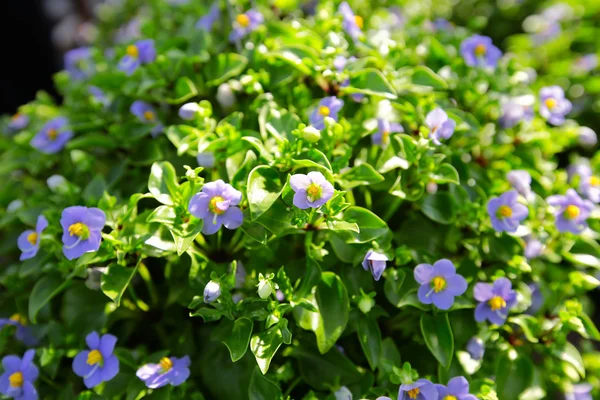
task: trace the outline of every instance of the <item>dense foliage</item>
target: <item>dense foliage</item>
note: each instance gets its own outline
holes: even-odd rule
[[[585,294],[599,286],[600,180],[595,131],[579,124],[597,109],[598,78],[592,55],[597,49],[586,30],[593,8],[535,9],[552,32],[518,34],[501,43],[436,17],[450,9],[433,1],[376,2],[200,1],[151,0],[102,5],[98,10],[98,35],[95,46],[71,50],[54,82],[64,98],[60,105],[44,93],[1,122],[0,261],[0,352],[3,357],[0,393],[15,399],[354,399],[500,400],[557,398],[588,399],[600,393],[600,333],[592,321],[593,304]],[[555,27],[568,17],[567,32]]]

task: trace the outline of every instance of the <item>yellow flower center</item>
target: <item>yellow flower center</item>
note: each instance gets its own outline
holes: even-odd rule
[[[31,245],[35,245],[37,243],[38,235],[36,232],[32,232],[27,236],[27,240]]]
[[[567,218],[572,219],[576,218],[577,217],[580,215],[580,208],[574,205],[570,205],[566,207],[565,212]]]
[[[48,130],[47,135],[50,140],[54,140],[56,139],[58,135],[58,131],[56,129],[52,128]]]
[[[126,54],[133,58],[138,58],[139,54],[139,50],[138,50],[137,46],[133,45],[128,45],[126,49]]]
[[[388,144],[390,140],[390,132],[388,131],[383,131],[382,134],[382,143],[384,144]]]
[[[436,293],[437,293],[441,291],[445,288],[446,284],[446,280],[443,277],[437,276],[433,279],[432,284],[433,288]]]
[[[446,396],[445,396],[443,400],[458,400],[457,397],[456,397],[452,395],[448,395]]]
[[[416,399],[420,392],[420,389],[418,388],[413,388],[408,391],[408,395],[410,399]]]
[[[477,57],[480,57],[485,55],[487,51],[487,49],[485,45],[483,44],[478,44],[475,48],[474,52]]]
[[[512,208],[506,205],[503,205],[498,208],[498,214],[503,217],[508,218],[506,217],[511,217],[513,213]]]
[[[14,373],[9,376],[9,383],[11,387],[15,388],[19,388],[23,386],[24,382],[24,378],[22,372],[19,371]]]
[[[250,23],[250,18],[245,14],[238,14],[236,18],[237,23],[242,27],[248,27]]]
[[[18,313],[14,313],[9,319],[18,323],[23,326],[27,324],[27,320],[25,317]]]
[[[166,357],[162,357],[159,363],[163,371],[164,372],[168,372],[173,366],[173,364],[170,358]]]
[[[15,121],[16,120],[21,116],[20,113],[16,113],[12,116],[11,120],[12,118],[12,121]]]
[[[545,104],[548,109],[552,109],[557,106],[557,100],[553,98],[548,98],[545,100]]]
[[[503,298],[499,296],[496,296],[489,300],[489,304],[492,311],[496,311],[506,307],[506,302]]]
[[[153,121],[155,117],[155,116],[154,112],[150,111],[145,111],[143,115],[145,119],[149,121]]]
[[[70,236],[74,235],[84,240],[88,238],[89,236],[89,228],[84,224],[80,222],[77,222],[77,223],[70,225],[68,229]]]
[[[323,116],[329,116],[330,112],[330,111],[329,107],[325,106],[320,106],[319,109],[319,114],[321,114]]]
[[[315,201],[319,199],[321,197],[321,193],[322,191],[321,187],[316,184],[312,183],[308,187],[306,191],[308,196],[311,201]]]
[[[87,361],[85,362],[89,365],[95,365],[104,361],[102,355],[99,350],[93,350],[88,353]]]
[[[356,15],[355,18],[354,16],[355,22],[359,29],[363,29],[364,23],[364,19],[360,16]]]
[[[589,184],[593,186],[599,186],[600,184],[600,178],[596,177],[597,176],[593,176],[589,178]]]
[[[223,214],[225,211],[220,209],[217,205],[219,203],[224,201],[224,198],[220,196],[215,196],[210,200],[209,205],[209,210],[213,213],[219,215]]]

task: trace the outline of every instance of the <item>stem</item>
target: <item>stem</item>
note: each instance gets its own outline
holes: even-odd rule
[[[153,305],[159,305],[159,300],[158,295],[149,272],[146,266],[142,262],[138,267],[138,271],[140,275],[145,282],[149,292]]]
[[[387,222],[396,212],[402,203],[402,199],[395,197],[387,211],[383,217],[383,220]]]
[[[310,253],[310,246],[311,246],[314,234],[314,231],[307,231],[305,238],[305,250],[307,257]]]
[[[348,190],[346,193],[346,199],[352,206],[356,205],[356,203],[352,190]]]
[[[295,387],[299,382],[300,384],[301,378],[299,377],[295,379],[286,390],[283,396],[283,398],[287,398],[291,392]]]
[[[370,210],[371,208],[372,210],[372,198],[371,194],[369,190],[364,190],[365,203],[365,207]]]
[[[221,229],[220,228],[217,234],[217,249],[219,249],[220,251],[222,244],[222,234],[223,230]]]

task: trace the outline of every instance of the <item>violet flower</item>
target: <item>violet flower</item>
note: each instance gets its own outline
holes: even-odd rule
[[[39,215],[37,219],[35,232],[34,230],[26,230],[19,236],[17,241],[18,247],[22,251],[20,258],[21,261],[29,259],[35,257],[39,249],[41,239],[41,235],[43,231],[47,228],[48,224],[47,219],[43,215]]]
[[[324,121],[325,117],[329,117],[336,121],[338,120],[338,113],[344,105],[344,101],[336,98],[334,95],[330,97],[326,97],[321,100],[318,107],[313,110],[309,118],[310,124],[314,126],[315,128],[320,130],[324,129],[325,125]]]
[[[375,281],[379,281],[386,267],[386,262],[388,261],[388,257],[384,254],[378,252],[374,250],[369,250],[366,254],[363,260],[362,265],[365,271],[370,271]]]
[[[106,218],[105,213],[98,208],[89,208],[82,206],[72,206],[64,209],[62,213],[60,222],[63,229],[63,234],[62,238],[63,246],[63,253],[67,259],[71,260],[79,257],[88,252],[93,252],[99,249],[102,238],[101,232],[105,224]]]
[[[512,289],[512,285],[509,279],[505,278],[498,278],[493,284],[483,283],[477,283],[474,288],[474,299],[480,302],[475,309],[475,321],[480,322],[487,320],[494,324],[499,325],[504,324],[507,318],[509,310],[517,304],[517,293]]]
[[[497,232],[516,232],[521,221],[525,219],[528,215],[529,210],[525,205],[518,203],[518,192],[515,190],[511,190],[506,192],[499,197],[494,197],[489,200],[487,206],[487,210],[491,220],[493,228]]]
[[[1,360],[4,368],[4,372],[0,377],[0,393],[6,396],[11,397],[16,400],[37,400],[38,396],[37,392],[33,384],[39,375],[39,369],[33,364],[33,359],[35,355],[35,350],[31,349],[25,352],[22,359],[15,355],[7,355]]]
[[[442,259],[432,265],[428,264],[421,264],[417,265],[414,271],[414,279],[421,285],[418,291],[418,300],[424,304],[433,304],[438,308],[442,310],[447,310],[451,308],[454,303],[455,297],[464,294],[467,289],[467,283],[464,277],[456,273],[456,268],[450,260]]]
[[[436,388],[433,383],[426,379],[420,379],[415,382],[410,384],[402,384],[399,389],[398,400],[438,400],[438,393]]]
[[[143,101],[137,100],[132,103],[130,108],[130,112],[137,117],[140,122],[147,124],[152,125],[151,136],[155,137],[163,131],[164,125],[158,120],[158,116],[153,106]]]
[[[118,66],[119,70],[124,71],[127,75],[131,75],[136,71],[139,66],[153,62],[156,58],[156,51],[154,45],[154,40],[150,39],[146,39],[137,41],[126,48],[126,54],[120,61]]]
[[[355,15],[348,3],[344,1],[339,5],[338,11],[342,16],[343,19],[342,26],[344,30],[351,38],[355,40],[359,39],[362,34],[362,30],[364,26],[364,21],[361,16]]]
[[[477,397],[469,393],[469,383],[466,378],[462,376],[451,378],[446,386],[437,383],[435,386],[438,392],[439,399],[446,400],[478,400]]]
[[[119,359],[113,353],[117,339],[114,335],[108,334],[100,336],[94,331],[86,336],[86,342],[90,350],[86,350],[79,352],[73,360],[72,367],[75,374],[80,377],[83,377],[85,386],[90,389],[104,382],[112,380],[119,373]]]
[[[243,221],[243,214],[238,206],[242,198],[242,193],[220,179],[216,181],[207,183],[202,187],[202,191],[193,196],[189,203],[188,209],[191,215],[204,220],[203,233],[208,235],[216,233],[223,226],[228,229],[235,229],[242,225]]]
[[[31,145],[39,151],[48,154],[52,154],[60,151],[73,136],[73,132],[68,127],[68,120],[64,117],[58,117],[47,122],[31,141]]]
[[[481,67],[495,67],[502,56],[502,52],[495,46],[494,46],[490,37],[478,35],[474,35],[461,42],[460,51],[467,65],[472,67],[476,66]]]
[[[584,200],[578,195],[576,191],[572,189],[568,189],[566,195],[554,195],[547,198],[547,203],[555,208],[554,214],[555,216],[557,229],[561,232],[569,232],[577,234],[582,232],[588,226],[586,220],[590,215],[594,207],[593,203],[589,200]]]
[[[562,125],[565,121],[565,117],[572,109],[572,104],[565,96],[563,89],[558,86],[543,87],[539,92],[540,104],[540,114],[551,124],[557,126]]]
[[[233,24],[233,29],[229,37],[230,42],[234,42],[239,40],[247,36],[252,32],[258,29],[258,28],[264,21],[264,16],[259,12],[252,9],[244,13],[237,15],[235,20]]]
[[[136,374],[138,378],[142,380],[149,389],[156,389],[171,383],[172,386],[178,386],[187,380],[190,374],[189,366],[191,364],[189,356],[186,356],[181,358],[171,357],[163,357],[158,364],[149,363],[138,369]]]
[[[334,193],[334,188],[332,184],[326,180],[322,173],[313,170],[306,175],[302,174],[296,174],[290,177],[290,185],[295,193],[293,200],[293,204],[300,209],[315,208],[319,208],[320,207],[330,200]]]
[[[376,133],[372,135],[372,142],[374,145],[378,145],[385,148],[389,145],[390,141],[390,135],[393,133],[404,132],[403,126],[398,123],[392,122],[382,118],[378,118],[378,128]]]
[[[429,137],[437,146],[441,145],[440,139],[449,139],[453,135],[456,123],[453,119],[449,118],[445,111],[440,108],[436,108],[428,113],[425,120],[426,125],[429,127],[430,131]]]

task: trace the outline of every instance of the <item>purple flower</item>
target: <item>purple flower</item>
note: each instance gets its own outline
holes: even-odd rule
[[[120,43],[126,42],[141,36],[141,21],[139,17],[135,17],[120,27],[115,36],[115,42]]]
[[[449,139],[453,135],[456,123],[453,119],[449,118],[445,111],[440,108],[436,108],[427,114],[425,121],[426,125],[430,128],[429,138],[437,145],[441,145],[440,139]]]
[[[573,385],[571,390],[565,394],[565,400],[593,400],[591,393],[593,386],[587,383],[582,383]]]
[[[592,175],[592,171],[589,165],[581,163],[579,164],[572,164],[567,168],[568,180],[569,183],[572,183],[575,178],[582,180],[588,178]]]
[[[190,121],[196,119],[201,110],[201,108],[199,104],[194,102],[190,102],[185,104],[181,106],[178,112],[179,117],[187,121]]]
[[[154,45],[154,40],[150,39],[143,40],[140,40],[126,47],[126,54],[120,61],[118,66],[119,70],[123,71],[128,75],[132,75],[140,65],[150,63],[154,61],[156,57],[156,51]]]
[[[520,104],[515,101],[509,101],[503,104],[502,115],[499,121],[502,127],[507,128],[513,127],[522,121],[529,121],[534,117],[534,112],[532,107],[525,106]]]
[[[362,17],[355,15],[348,3],[344,1],[339,5],[338,12],[342,15],[343,19],[342,26],[345,31],[352,39],[357,40],[362,34],[362,30],[364,25],[364,21]]]
[[[112,380],[119,373],[119,360],[113,353],[117,338],[111,334],[107,334],[100,336],[94,331],[86,336],[86,342],[90,350],[81,351],[73,360],[72,367],[75,374],[80,377],[83,377],[85,386],[90,389],[104,382]]]
[[[208,235],[216,233],[223,225],[228,229],[236,229],[243,223],[243,214],[238,206],[242,198],[242,193],[220,179],[216,181],[207,183],[203,186],[202,191],[193,196],[190,201],[188,209],[191,214],[204,220],[203,233]]]
[[[21,261],[29,259],[34,257],[38,253],[42,233],[48,225],[48,221],[43,215],[39,215],[37,219],[36,227],[35,231],[33,230],[27,230],[22,233],[18,238],[17,242],[18,246],[22,253],[20,257]]]
[[[438,400],[438,393],[435,386],[428,380],[424,379],[420,379],[415,382],[410,384],[402,384],[399,389],[398,400]]]
[[[214,24],[220,19],[220,11],[219,4],[216,0],[212,5],[208,13],[200,18],[195,25],[196,28],[209,32],[213,29]]]
[[[531,237],[526,237],[526,244],[524,252],[525,257],[529,260],[539,257],[543,253],[544,246],[538,239]]]
[[[26,128],[29,123],[29,116],[25,115],[18,112],[12,116],[8,125],[8,129],[12,131],[18,131],[23,129]]]
[[[433,21],[433,27],[435,31],[446,31],[450,30],[453,26],[452,25],[447,19],[442,18],[438,18]]]
[[[0,329],[4,328],[4,326],[15,326],[16,328],[15,338],[25,344],[25,346],[30,347],[34,346],[38,344],[38,340],[32,331],[32,330],[27,324],[27,319],[22,315],[17,313],[8,318],[4,318],[0,319]]]
[[[558,126],[564,123],[566,114],[570,112],[572,108],[572,104],[569,100],[565,98],[564,92],[562,88],[558,86],[543,87],[539,92],[540,104],[540,113],[550,124]]]
[[[442,310],[447,310],[451,308],[454,303],[454,297],[464,294],[467,288],[467,283],[463,276],[456,273],[456,268],[450,260],[446,259],[441,259],[432,265],[428,264],[421,264],[417,265],[414,271],[414,279],[421,285],[418,291],[418,299],[424,304],[433,304],[438,308]]]
[[[532,193],[530,185],[531,183],[531,176],[527,171],[523,170],[514,170],[507,173],[507,179],[515,190],[525,198],[529,201],[532,197]]]
[[[334,192],[334,188],[332,184],[326,180],[322,173],[313,170],[306,175],[302,174],[296,174],[290,177],[290,184],[295,193],[293,200],[293,204],[300,209],[317,208],[323,205],[330,200]]]
[[[190,373],[189,367],[190,365],[190,358],[187,356],[179,359],[175,357],[163,357],[158,364],[147,364],[138,369],[136,376],[145,383],[148,388],[153,389],[159,388],[169,384],[176,386],[181,385],[189,377]]]
[[[94,99],[96,101],[106,107],[110,104],[110,101],[106,95],[103,90],[96,86],[90,85],[88,88],[88,92]]]
[[[221,293],[221,287],[219,283],[211,280],[207,284],[204,289],[203,296],[205,304],[206,303],[210,303],[216,300],[220,297]]]
[[[67,127],[69,121],[64,117],[58,117],[47,122],[31,141],[32,146],[41,152],[48,154],[52,154],[60,151],[71,138],[73,136],[73,132]]]
[[[560,34],[561,30],[561,26],[559,23],[552,21],[544,21],[539,28],[536,33],[531,36],[535,44],[539,46],[540,45],[547,42],[556,37]]]
[[[255,30],[264,22],[264,18],[262,14],[255,10],[252,9],[244,13],[237,15],[237,16],[233,25],[233,29],[229,37],[230,42],[234,42],[241,39],[245,37]]]
[[[536,283],[531,283],[528,285],[531,291],[531,304],[525,313],[532,315],[536,313],[540,310],[544,303],[544,297],[542,293],[538,284]]]
[[[595,54],[588,54],[578,58],[575,63],[575,68],[580,71],[585,73],[586,72],[590,72],[595,69],[598,65],[598,56]]]
[[[145,124],[153,125],[151,132],[151,136],[155,137],[163,131],[164,126],[158,119],[157,113],[153,107],[149,104],[145,102],[140,100],[135,100],[132,104],[130,108],[130,112],[137,117],[139,121]]]
[[[92,74],[93,70],[93,64],[91,58],[91,50],[87,47],[82,47],[80,48],[73,49],[65,53],[64,58],[64,67],[71,77],[76,80],[81,80],[86,78]]]
[[[579,188],[580,192],[584,194],[586,198],[590,200],[595,203],[600,203],[600,178],[591,174],[589,177],[584,177],[580,180],[580,184]]]
[[[336,98],[334,95],[330,97],[326,97],[321,100],[318,107],[313,110],[309,118],[310,124],[314,126],[315,128],[320,130],[325,127],[324,121],[325,117],[329,117],[337,121],[338,119],[338,113],[344,105],[344,101]]]
[[[512,289],[512,285],[509,279],[505,278],[498,278],[493,284],[483,283],[477,283],[474,288],[474,298],[481,303],[475,308],[475,321],[480,322],[487,320],[496,325],[503,325],[507,318],[509,309],[513,307],[517,302],[517,293]]]
[[[197,161],[199,166],[207,168],[211,168],[214,167],[216,161],[215,156],[213,152],[201,152],[203,153],[198,153],[197,157]]]
[[[9,355],[4,357],[2,361],[4,372],[0,377],[0,391],[3,395],[11,397],[17,400],[38,400],[38,395],[33,383],[38,377],[39,373],[38,369],[33,363],[33,359],[35,355],[35,350],[31,349],[25,352],[22,359],[15,355]]]
[[[333,65],[335,69],[339,72],[343,72],[347,63],[356,60],[356,57],[353,57],[347,58],[343,56],[339,55],[338,57],[337,55],[333,61]]]
[[[386,119],[378,118],[378,129],[376,133],[372,137],[372,143],[375,145],[379,145],[385,148],[389,145],[390,141],[390,133],[404,132],[403,126],[398,123],[390,122]]]
[[[593,203],[588,200],[582,200],[580,196],[572,189],[568,189],[566,195],[555,195],[547,198],[547,203],[556,208],[554,214],[556,218],[556,227],[561,232],[565,232],[580,233],[588,226],[586,221],[594,207]]]
[[[365,271],[370,271],[375,281],[379,281],[386,267],[386,262],[389,258],[384,254],[380,253],[373,250],[369,250],[366,254],[363,260],[362,265]]]
[[[499,197],[493,197],[488,201],[487,208],[493,227],[496,232],[516,232],[521,221],[525,219],[528,215],[529,210],[525,205],[518,203],[518,192],[515,190],[511,190],[504,193]]]
[[[579,144],[586,147],[592,147],[596,145],[598,141],[597,135],[596,134],[591,128],[587,127],[580,127],[579,130],[579,135],[578,140],[579,138]]]
[[[467,344],[466,349],[469,354],[473,360],[479,361],[482,359],[485,352],[485,347],[484,343],[481,339],[477,337],[472,337]]]
[[[494,46],[490,37],[478,35],[474,35],[461,42],[460,51],[467,65],[472,67],[476,66],[485,67],[495,67],[498,61],[502,56],[502,52],[495,46]]]
[[[64,209],[62,213],[60,222],[63,229],[62,243],[63,241],[63,254],[70,260],[77,258],[88,252],[98,251],[102,239],[101,232],[105,224],[106,217],[104,212],[97,208],[89,208],[82,206],[73,206]]]
[[[434,385],[438,391],[439,399],[446,400],[477,400],[477,397],[469,393],[469,384],[466,378],[462,376],[451,378],[446,386],[439,384]]]

